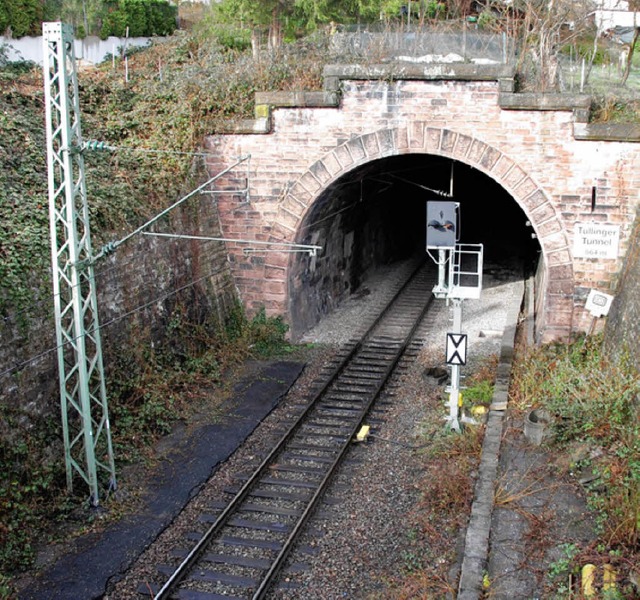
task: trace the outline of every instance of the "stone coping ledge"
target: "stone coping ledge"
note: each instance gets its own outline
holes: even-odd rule
[[[339,95],[337,92],[325,91],[278,91],[274,92],[255,92],[255,103],[256,107],[261,106],[288,107],[337,107],[339,104]]]
[[[229,121],[222,126],[218,132],[220,134],[266,134],[271,133],[271,120],[270,116],[252,119],[245,119],[238,121]]]
[[[574,137],[576,140],[599,141],[640,142],[640,124],[624,123],[574,123]]]
[[[509,110],[535,110],[558,111],[581,109],[589,109],[591,104],[591,96],[583,94],[559,93],[525,93],[500,94],[499,100],[499,104],[501,108]]]
[[[592,100],[591,96],[583,94],[561,93],[526,93],[501,93],[499,96],[499,106],[504,110],[524,110],[547,111],[573,111],[576,122],[586,123],[589,118]]]
[[[515,78],[515,67],[511,65],[500,64],[480,65],[465,63],[411,63],[398,62],[394,63],[370,65],[351,64],[347,65],[328,65],[324,67],[325,89],[329,89],[327,83],[331,85],[335,79],[378,80],[441,80],[486,81],[510,79]]]
[[[340,64],[326,65],[323,70],[324,89],[312,91],[290,91],[256,92],[255,97],[255,118],[231,122],[222,127],[220,134],[271,134],[271,116],[274,108],[340,108],[340,81],[345,80],[413,80],[436,81],[446,80],[469,81],[497,81],[499,85],[499,105],[502,110],[551,111],[572,111],[574,118],[574,139],[584,141],[640,142],[640,125],[626,124],[588,123],[592,98],[587,94],[514,92],[515,82],[515,66],[511,64],[499,64],[481,65],[466,63],[397,63],[366,65],[356,64]]]

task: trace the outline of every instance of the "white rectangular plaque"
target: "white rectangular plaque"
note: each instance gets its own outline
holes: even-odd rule
[[[574,240],[573,253],[575,258],[588,258],[617,259],[619,242],[620,228],[618,225],[611,225],[592,223],[576,223],[574,233]]]

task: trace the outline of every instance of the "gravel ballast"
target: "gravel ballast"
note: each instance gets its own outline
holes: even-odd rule
[[[372,433],[366,442],[354,445],[344,468],[336,478],[316,516],[309,524],[281,577],[281,584],[271,597],[331,600],[335,598],[400,598],[407,579],[429,563],[429,570],[443,579],[437,585],[443,596],[456,585],[456,548],[463,532],[456,525],[441,533],[443,545],[437,545],[437,556],[428,545],[428,518],[421,514],[425,478],[439,466],[429,456],[430,436],[444,429],[446,414],[444,384],[425,374],[431,367],[443,367],[446,335],[450,326],[450,309],[443,300],[436,300],[420,332],[422,347],[417,357],[405,361],[381,402],[371,415]],[[411,268],[408,263],[383,269],[367,281],[357,294],[305,336],[304,341],[316,345],[305,372],[282,402],[218,471],[205,487],[146,551],[119,582],[114,581],[106,598],[113,600],[136,598],[139,584],[157,579],[154,565],[176,562],[171,553],[176,545],[183,546],[183,534],[198,528],[197,515],[213,503],[224,499],[224,489],[238,481],[239,474],[247,472],[267,450],[282,429],[279,425],[298,409],[309,397],[309,388],[319,379],[323,364],[344,343],[357,336],[373,307],[383,302]],[[507,271],[486,265],[485,286],[481,299],[464,301],[463,330],[469,337],[468,364],[462,371],[466,376],[499,352],[509,295],[514,293],[513,278]],[[464,522],[467,517],[458,515],[456,522]]]

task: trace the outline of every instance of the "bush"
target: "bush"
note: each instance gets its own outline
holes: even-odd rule
[[[603,352],[601,336],[580,339],[568,345],[556,343],[529,351],[516,365],[511,395],[520,407],[533,406],[544,408],[554,415],[555,444],[566,446],[573,444],[588,444],[595,452],[589,464],[598,477],[589,497],[590,505],[598,511],[604,543],[608,548],[625,547],[632,553],[637,552],[640,535],[640,425],[638,421],[640,390],[640,375],[631,360],[614,361]]]
[[[0,34],[4,33],[7,29],[11,29],[12,36],[17,38],[29,35],[38,36],[41,32],[41,25],[44,13],[44,9],[43,2],[36,0],[4,0],[0,5]]]
[[[101,39],[105,39],[109,36],[124,37],[127,33],[127,27],[129,36],[134,37],[151,36],[155,35],[164,36],[169,35],[174,32],[177,26],[177,7],[170,4],[165,0],[118,0],[117,4],[112,4],[104,18],[100,34]]]

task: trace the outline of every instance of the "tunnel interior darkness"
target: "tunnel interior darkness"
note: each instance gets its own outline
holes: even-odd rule
[[[306,216],[298,232],[298,243],[320,245],[324,249],[316,256],[294,255],[289,284],[291,330],[294,338],[298,337],[332,310],[347,296],[357,291],[369,272],[377,267],[408,259],[417,255],[424,256],[426,244],[426,202],[433,200],[452,200],[460,203],[460,243],[484,245],[485,270],[504,268],[517,269],[526,276],[536,268],[540,247],[522,209],[500,185],[477,169],[447,158],[423,154],[413,154],[380,159],[358,167],[334,182],[322,192]]]

